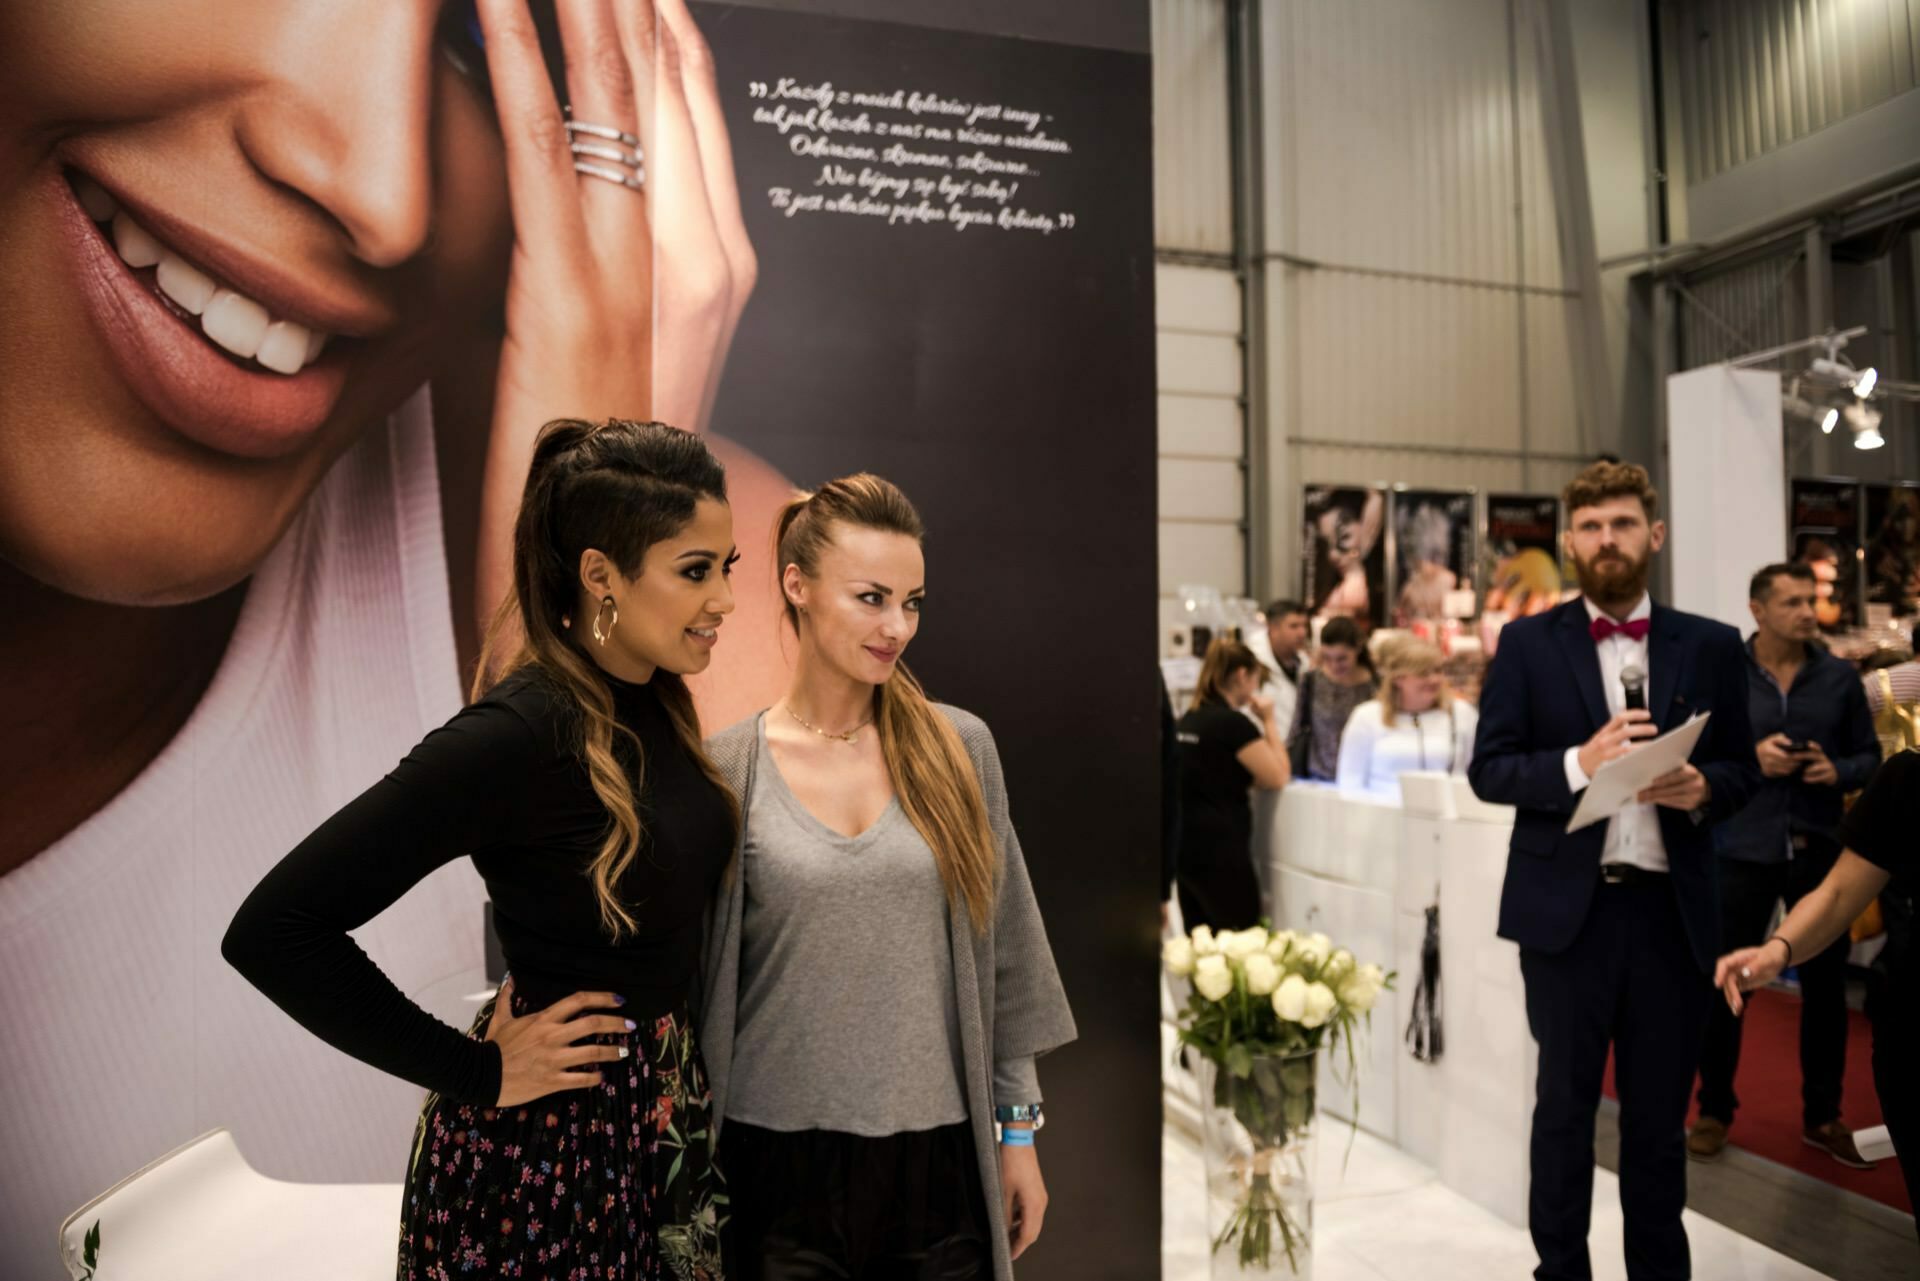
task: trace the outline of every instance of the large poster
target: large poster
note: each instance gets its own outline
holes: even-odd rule
[[[1552,495],[1494,494],[1487,498],[1486,557],[1491,566],[1484,608],[1512,618],[1548,612],[1560,602],[1563,586],[1560,563],[1561,521],[1560,500]]]
[[[1394,560],[1394,617],[1396,627],[1473,615],[1475,599],[1475,495],[1471,492],[1397,489],[1393,492]]]
[[[535,4],[572,115],[646,138],[645,162],[614,145],[614,181],[518,153],[540,78],[489,76],[487,31],[472,5],[316,6],[293,28],[277,6],[99,3],[15,6],[0,29],[10,148],[0,166],[0,272],[16,303],[0,342],[0,648],[13,692],[0,740],[0,1080],[0,1272],[30,1280],[62,1275],[50,1245],[61,1217],[126,1174],[208,1128],[230,1126],[250,1161],[277,1179],[398,1182],[421,1092],[336,1054],[278,1012],[221,961],[218,941],[240,900],[276,860],[458,708],[483,621],[504,585],[505,542],[533,431],[551,416],[648,416],[707,433],[728,466],[740,551],[739,606],[698,696],[710,730],[766,704],[785,680],[768,545],[772,514],[794,486],[866,468],[899,481],[927,517],[930,609],[911,661],[934,695],[978,711],[990,723],[1083,1040],[1041,1065],[1048,1105],[1083,1141],[1049,1151],[1049,1250],[1147,1259],[1158,1205],[1153,962],[1136,929],[1153,911],[1154,683],[1153,348],[1148,61],[1144,53],[673,0],[649,10],[689,51],[630,100],[608,78],[612,60],[566,59],[581,15],[638,10]],[[463,1026],[482,981],[482,886],[465,862],[448,865],[355,934],[408,996]],[[1089,599],[1110,619],[1116,643],[1085,655],[1046,642]]]
[[[1795,479],[1790,486],[1790,559],[1810,566],[1816,578],[1816,614],[1823,632],[1841,632],[1861,622],[1859,551],[1861,547],[1860,485],[1850,480]]]
[[[1368,626],[1382,626],[1386,620],[1386,530],[1387,490],[1378,487],[1310,485],[1303,491],[1302,597],[1316,617],[1349,616]]]
[[[1866,544],[1865,579],[1868,604],[1886,607],[1895,618],[1907,617],[1920,609],[1920,485],[1866,485]]]

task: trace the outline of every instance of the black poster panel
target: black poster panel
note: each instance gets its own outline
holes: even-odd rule
[[[1866,486],[1866,540],[1865,577],[1868,602],[1890,606],[1895,617],[1913,615],[1920,606],[1920,525],[1920,485],[1871,485]]]
[[[1079,1041],[1040,1062],[1050,1126],[1041,1154],[1051,1196],[1045,1236],[1020,1267],[1035,1276],[1158,1276],[1160,1090],[1154,933],[1158,856],[1154,358],[1149,59],[1143,54],[738,6],[695,7],[712,47],[758,279],[714,407],[713,430],[803,486],[866,469],[898,482],[926,521],[928,609],[909,661],[933,697],[976,711],[995,731],[1013,812],[1079,1030]],[[765,551],[741,532],[744,574],[766,573]],[[1083,640],[1097,617],[1100,644]]]
[[[1559,603],[1564,588],[1560,564],[1561,519],[1559,498],[1551,495],[1491,494],[1487,501],[1486,555],[1491,568],[1484,607],[1516,618],[1545,612]]]
[[[1860,486],[1854,481],[1795,479],[1791,486],[1791,559],[1811,566],[1816,578],[1816,612],[1823,632],[1840,632],[1859,623]]]
[[[1417,621],[1438,622],[1446,617],[1449,593],[1474,587],[1475,498],[1472,492],[1396,489],[1393,496],[1393,521],[1395,534],[1394,615],[1396,626],[1407,626]]]
[[[1369,627],[1385,624],[1385,534],[1387,490],[1373,487],[1309,485],[1303,492],[1302,597],[1315,617],[1350,616]]]

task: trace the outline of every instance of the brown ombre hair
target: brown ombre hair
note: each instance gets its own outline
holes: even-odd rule
[[[932,849],[952,910],[965,910],[975,931],[984,934],[993,908],[999,859],[978,777],[959,734],[948,718],[934,707],[903,662],[897,662],[888,681],[875,689],[873,715],[891,784],[904,812]],[[844,525],[902,535],[924,543],[924,524],[902,490],[882,477],[864,473],[833,480],[812,494],[799,494],[783,508],[776,525],[776,575],[792,564],[810,578],[816,578],[822,552],[833,543],[835,526]],[[799,615],[790,599],[785,604],[786,617],[798,633]]]
[[[599,423],[565,418],[548,423],[538,435],[514,530],[513,584],[491,622],[471,692],[474,701],[508,674],[535,667],[580,714],[580,749],[594,790],[611,817],[611,826],[590,870],[604,928],[615,941],[636,930],[636,921],[617,893],[619,882],[635,858],[645,834],[636,799],[642,790],[647,764],[639,739],[615,719],[611,690],[599,669],[566,635],[580,593],[579,568],[583,552],[596,548],[629,580],[639,574],[649,547],[684,530],[702,499],[727,502],[724,469],[697,436],[662,424],[615,419]],[[650,682],[681,743],[726,798],[738,825],[738,803],[702,749],[698,720],[689,689],[681,675],[657,668]],[[501,671],[494,672],[496,650],[516,623],[523,641]]]
[[[1225,692],[1228,681],[1240,671],[1256,671],[1264,680],[1269,674],[1268,669],[1248,646],[1230,637],[1222,636],[1211,642],[1205,654],[1191,706],[1195,709],[1208,705],[1231,706]]]

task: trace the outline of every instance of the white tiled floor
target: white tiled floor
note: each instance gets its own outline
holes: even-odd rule
[[[1315,1222],[1314,1281],[1468,1281],[1530,1277],[1536,1261],[1527,1232],[1502,1221],[1439,1183],[1433,1172],[1382,1141],[1360,1132],[1347,1157],[1345,1127],[1329,1124],[1320,1139]],[[1166,1128],[1163,1174],[1163,1281],[1207,1281],[1203,1160],[1196,1142],[1178,1127]],[[1686,1215],[1696,1281],[1816,1281],[1825,1276],[1688,1211]],[[1595,1281],[1613,1281],[1626,1277],[1619,1244],[1622,1223],[1615,1176],[1597,1169],[1591,1242]]]

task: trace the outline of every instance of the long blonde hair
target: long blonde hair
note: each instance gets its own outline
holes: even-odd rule
[[[1379,659],[1381,683],[1377,696],[1383,707],[1384,718],[1389,724],[1402,712],[1396,680],[1400,677],[1422,677],[1442,673],[1444,658],[1437,646],[1427,641],[1412,637],[1405,637],[1384,645]],[[1444,674],[1434,710],[1445,711],[1450,707],[1454,694]]]
[[[589,548],[598,549],[629,579],[640,571],[647,549],[685,528],[702,498],[726,502],[724,469],[697,436],[662,424],[615,419],[597,423],[565,418],[548,423],[538,435],[514,531],[513,584],[490,624],[470,694],[476,701],[508,674],[535,667],[560,697],[580,713],[580,749],[593,788],[612,820],[590,872],[603,927],[615,942],[637,929],[637,922],[618,894],[618,885],[642,846],[646,833],[636,800],[642,791],[647,763],[638,736],[615,719],[611,690],[597,666],[565,634],[578,599],[580,557]],[[650,682],[681,744],[726,799],[738,829],[738,803],[703,749],[691,693],[680,675],[658,668]],[[497,649],[515,622],[523,640],[499,673],[493,671]],[[626,748],[632,769],[623,765],[616,741]]]
[[[904,663],[896,663],[888,681],[875,689],[873,715],[890,780],[902,809],[933,851],[951,909],[964,908],[976,933],[985,933],[993,905],[999,860],[978,778],[960,736],[946,716],[934,708]],[[924,542],[924,524],[902,490],[882,477],[864,473],[833,480],[812,494],[799,494],[783,508],[776,525],[776,574],[793,564],[809,577],[817,577],[821,552],[832,543],[836,523],[902,535]],[[785,602],[786,617],[798,633],[799,615],[791,601]]]

